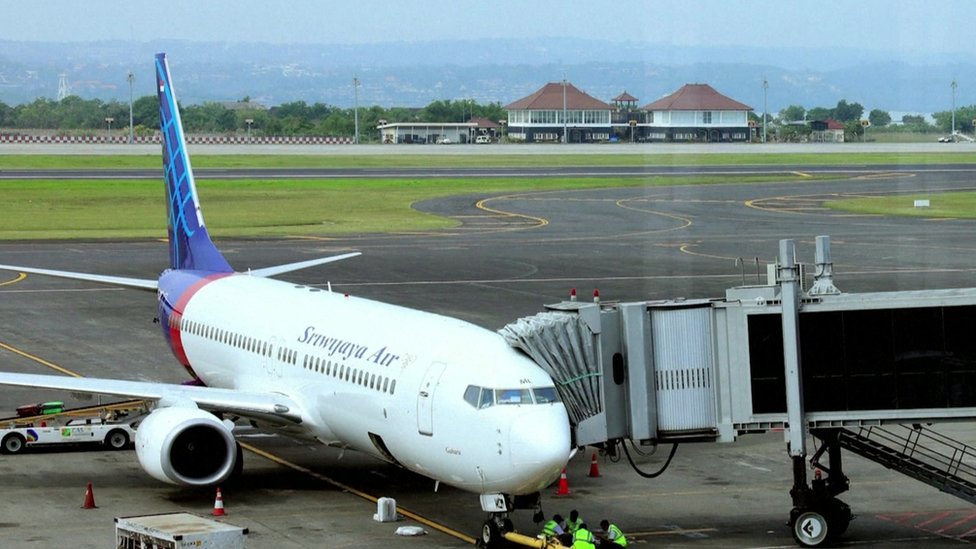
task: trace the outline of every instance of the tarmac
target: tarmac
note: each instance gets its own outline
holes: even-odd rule
[[[836,285],[846,292],[971,287],[976,273],[976,221],[858,216],[824,208],[823,201],[836,196],[930,192],[935,202],[940,191],[976,189],[976,170],[933,167],[822,181],[795,176],[778,183],[587,190],[458,197],[419,204],[417,208],[459,220],[459,228],[437,233],[259,240],[224,240],[217,243],[239,271],[359,249],[363,257],[288,275],[288,280],[454,316],[491,328],[540,311],[544,304],[563,300],[574,287],[585,300],[598,288],[603,301],[631,301],[677,297],[720,297],[727,287],[753,282],[775,256],[779,238],[795,238],[801,261],[812,262],[815,235],[831,234]],[[249,528],[248,547],[279,549],[305,547],[469,547],[484,518],[475,496],[442,485],[435,494],[434,482],[361,455],[251,432],[245,434],[245,474],[239,483],[222,488],[227,523]],[[641,546],[678,547],[794,547],[786,522],[790,506],[791,469],[782,433],[743,436],[733,444],[682,444],[667,472],[652,481],[640,478],[627,463],[596,454],[601,477],[589,477],[593,449],[582,450],[568,465],[569,496],[555,497],[556,486],[543,495],[547,515],[577,509],[591,526],[608,517]],[[153,322],[155,297],[151,293],[0,272],[0,370],[48,374],[57,369],[81,375],[176,382],[185,379]],[[0,457],[4,510],[0,522],[0,547],[113,547],[113,517],[179,511],[209,515],[216,495],[211,488],[183,488],[160,484],[141,471],[133,452],[80,449],[67,452],[42,451]],[[972,542],[976,533],[976,513],[968,504],[849,454],[844,462],[853,489],[842,496],[857,516],[841,544],[871,547],[940,547]],[[0,243],[0,262],[149,278],[165,267],[166,251],[163,241]],[[91,404],[57,392],[1,388],[0,415],[9,415],[17,405],[47,400]],[[394,497],[407,518],[397,523],[375,523],[375,497]],[[671,447],[636,458],[643,471],[659,470]],[[976,442],[972,425],[939,426],[954,438]],[[429,534],[408,538],[394,535],[397,525],[419,525]],[[530,533],[539,530],[525,513],[515,519],[516,528]],[[87,482],[92,482],[97,509],[82,509]]]

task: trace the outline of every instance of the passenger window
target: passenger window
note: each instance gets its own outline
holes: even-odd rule
[[[544,387],[540,388],[534,388],[533,393],[536,404],[542,404],[559,402],[558,395],[554,387]]]
[[[464,395],[464,400],[474,407],[478,408],[481,389],[480,387],[469,385],[466,389]]]
[[[531,392],[527,389],[499,389],[495,391],[497,404],[501,405],[516,404],[532,404]]]

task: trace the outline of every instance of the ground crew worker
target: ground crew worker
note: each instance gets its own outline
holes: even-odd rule
[[[556,538],[564,533],[565,531],[563,527],[563,519],[559,514],[555,514],[549,521],[544,524],[542,534],[549,538]]]
[[[581,523],[573,536],[572,549],[596,549],[595,539],[585,523]]]
[[[575,509],[570,511],[568,522],[567,520],[566,525],[566,529],[569,534],[575,534],[579,527],[583,522],[579,516],[579,512]]]
[[[620,547],[626,547],[628,543],[626,538],[620,529],[615,524],[611,524],[608,520],[604,519],[600,524],[601,528],[606,532],[606,537],[602,539],[600,545],[601,549],[617,549]]]

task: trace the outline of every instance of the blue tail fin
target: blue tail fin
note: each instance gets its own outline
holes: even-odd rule
[[[162,135],[162,148],[168,204],[168,224],[170,263],[172,269],[220,272],[233,272],[232,268],[214,245],[206,229],[195,186],[190,160],[186,148],[181,120],[172,86],[169,68],[165,53],[155,55],[156,76],[160,113],[160,127]]]

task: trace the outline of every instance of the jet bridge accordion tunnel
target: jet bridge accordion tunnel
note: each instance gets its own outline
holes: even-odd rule
[[[569,301],[547,306],[545,312],[518,320],[499,331],[511,345],[524,351],[551,375],[568,410],[577,447],[628,438],[642,445],[660,442],[733,442],[738,435],[789,428],[781,289],[771,268],[769,284],[731,288],[719,299],[649,301],[630,303],[592,303]],[[817,278],[806,292],[800,282],[798,340],[803,416],[808,428],[950,421],[976,419],[976,289],[930,290],[847,294],[837,291],[830,279]],[[830,273],[831,265],[820,262],[806,272]]]

